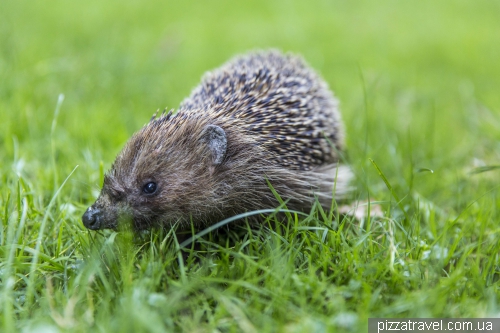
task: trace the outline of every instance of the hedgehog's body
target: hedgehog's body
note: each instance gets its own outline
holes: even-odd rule
[[[347,168],[337,168],[339,153],[343,148],[343,131],[336,101],[325,83],[298,57],[274,52],[263,52],[236,58],[220,68],[206,75],[190,97],[183,101],[177,114],[155,117],[141,130],[132,137],[118,157],[106,177],[100,197],[83,216],[84,225],[92,229],[115,228],[121,215],[129,216],[138,229],[157,225],[169,225],[174,223],[204,225],[243,212],[257,209],[277,207],[278,203],[270,188],[269,183],[284,200],[289,200],[287,207],[300,210],[309,209],[317,196],[324,207],[330,207],[335,182],[337,195],[345,192],[350,174]]]

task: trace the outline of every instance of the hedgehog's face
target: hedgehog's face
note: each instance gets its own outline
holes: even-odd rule
[[[135,177],[131,174],[124,176],[118,176],[114,167],[105,177],[102,190],[97,200],[92,206],[88,208],[82,218],[84,225],[91,230],[125,228],[130,225],[135,229],[144,229],[156,221],[160,216],[165,214],[165,210],[168,206],[168,199],[165,194],[165,187],[162,181],[158,181],[152,177],[141,179],[143,177]]]
[[[82,217],[83,224],[91,230],[106,229],[116,229],[131,224],[134,229],[146,229],[156,225],[172,225],[177,222],[186,223],[199,211],[199,198],[204,195],[203,190],[210,187],[211,174],[214,165],[222,164],[227,146],[225,132],[218,126],[208,125],[200,131],[200,135],[181,142],[172,140],[167,143],[178,142],[173,145],[151,140],[149,125],[131,139],[117,158],[112,167],[105,177],[102,190],[96,202],[89,208]],[[150,140],[144,141],[146,135]]]

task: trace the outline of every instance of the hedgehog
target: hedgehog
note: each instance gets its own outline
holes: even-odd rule
[[[343,198],[349,190],[350,168],[339,163],[344,149],[344,130],[337,100],[323,79],[299,56],[272,50],[254,52],[233,58],[219,68],[205,74],[200,83],[180,105],[177,112],[164,112],[158,116],[156,112],[149,122],[131,137],[106,174],[100,194],[94,204],[90,206],[82,216],[83,225],[91,230],[116,229],[127,220],[138,230],[173,226],[202,228],[241,213],[276,207],[284,200],[289,210],[308,211],[316,201],[326,208],[330,208],[334,199]]]

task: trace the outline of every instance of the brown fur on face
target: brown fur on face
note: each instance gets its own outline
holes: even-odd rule
[[[325,207],[329,207],[332,200],[332,189],[336,179],[337,195],[346,192],[350,173],[346,167],[337,168],[338,153],[343,147],[343,132],[336,101],[324,82],[297,57],[274,52],[265,52],[238,58],[206,76],[188,99],[181,104],[180,110],[174,117],[170,113],[153,119],[129,140],[106,175],[100,196],[83,216],[84,224],[91,229],[117,228],[120,219],[130,219],[137,230],[159,225],[167,226],[176,223],[201,225],[214,223],[224,218],[247,211],[265,208],[275,208],[278,204],[268,185],[267,180],[284,200],[289,200],[288,208],[301,210],[309,209],[316,196]],[[147,193],[147,185],[155,183],[155,193]]]

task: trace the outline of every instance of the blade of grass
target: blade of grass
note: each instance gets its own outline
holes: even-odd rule
[[[409,217],[402,204],[402,201],[394,190],[393,188],[384,174],[373,159],[369,158],[369,160],[373,165],[376,169],[379,175],[382,179],[392,195],[395,199],[396,203],[403,213],[405,217],[406,221],[410,221]]]
[[[187,246],[196,240],[213,231],[219,228],[232,222],[252,216],[257,215],[271,213],[277,213],[282,212],[299,214],[305,216],[309,216],[302,212],[292,210],[282,209],[281,210],[279,206],[277,209],[265,209],[252,211],[236,215],[219,222],[207,228],[193,236],[189,238],[180,244],[179,247],[182,248]]]
[[[45,228],[52,208],[55,203],[58,196],[62,189],[66,183],[76,170],[78,168],[78,164],[70,173],[66,178],[53,196],[47,207],[45,211],[44,217],[41,224],[38,232],[38,236],[36,241],[35,252],[31,264],[29,275],[29,281],[26,296],[26,309],[30,309],[29,308],[33,302],[34,292],[34,288],[36,273],[35,275],[36,268],[40,254],[40,250],[42,243]]]

